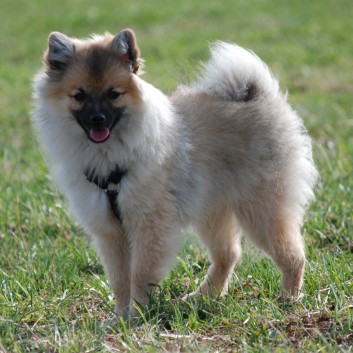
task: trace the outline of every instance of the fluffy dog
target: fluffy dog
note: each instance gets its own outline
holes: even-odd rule
[[[44,69],[35,77],[33,122],[48,158],[53,178],[68,200],[74,216],[91,237],[109,278],[115,296],[117,315],[124,315],[134,309],[133,301],[147,306],[149,294],[168,271],[180,247],[183,227],[190,223],[208,248],[211,264],[206,277],[197,290],[187,296],[220,295],[226,288],[235,265],[241,255],[241,235],[242,231],[275,262],[282,274],[283,291],[290,296],[298,296],[302,287],[305,258],[303,239],[300,231],[306,207],[312,199],[317,173],[312,160],[311,142],[298,115],[291,109],[270,70],[255,54],[236,45],[218,42],[211,47],[211,58],[193,84],[179,87],[170,97],[140,78],[142,61],[133,30],[126,29],[114,36],[109,34],[78,40],[57,32],[50,34],[47,49],[44,55]]]

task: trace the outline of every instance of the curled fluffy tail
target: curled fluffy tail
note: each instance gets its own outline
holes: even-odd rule
[[[208,62],[204,64],[204,70],[201,74],[197,85],[199,88],[220,96],[227,100],[240,101],[248,101],[260,95],[265,95],[276,96],[280,94],[278,82],[268,67],[256,54],[237,45],[221,42],[216,42],[211,48],[211,58]]]

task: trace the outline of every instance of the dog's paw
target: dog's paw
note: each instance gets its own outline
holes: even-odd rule
[[[124,319],[127,319],[129,317],[130,307],[130,306],[123,307],[119,307],[116,303],[116,305],[114,310],[115,316],[118,320],[120,317]]]
[[[183,296],[181,300],[184,302],[193,301],[199,301],[205,298],[205,294],[204,294],[198,290],[195,291],[190,293]]]
[[[135,319],[143,317],[145,317],[149,310],[150,309],[149,304],[144,304],[134,301],[133,302],[129,308],[129,315],[130,319]]]
[[[113,316],[106,319],[101,324],[104,329],[104,330],[108,330],[113,328],[119,321],[118,322],[118,317],[115,315],[113,315]]]
[[[286,292],[284,292],[277,298],[278,302],[280,302],[289,305],[301,302],[304,297],[304,293],[302,292],[301,292],[296,295],[292,295]]]

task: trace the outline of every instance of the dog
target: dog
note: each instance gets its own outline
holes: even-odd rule
[[[33,123],[48,160],[53,179],[67,198],[74,217],[89,235],[105,269],[115,297],[117,315],[128,315],[136,312],[135,302],[148,307],[150,295],[169,270],[181,246],[182,228],[191,225],[208,249],[211,264],[205,278],[196,291],[187,295],[184,299],[217,296],[225,292],[235,265],[241,256],[241,239],[243,232],[274,261],[281,272],[283,292],[286,296],[295,298],[301,294],[306,259],[301,227],[306,209],[314,197],[313,191],[318,175],[313,161],[311,141],[301,119],[288,103],[286,95],[280,91],[278,82],[269,69],[253,52],[231,43],[217,42],[211,46],[211,57],[192,84],[181,85],[169,97],[142,79],[143,62],[134,32],[128,28],[115,34],[94,35],[81,41],[58,32],[50,33],[44,59],[44,68],[34,78],[34,96]]]

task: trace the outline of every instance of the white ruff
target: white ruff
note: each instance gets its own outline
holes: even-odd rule
[[[134,80],[140,91],[143,103],[137,107],[128,107],[125,113],[127,117],[122,119],[113,130],[109,139],[103,144],[96,144],[90,141],[82,128],[75,120],[67,109],[67,98],[57,99],[45,98],[46,86],[45,74],[37,74],[34,83],[34,91],[35,109],[33,113],[33,121],[40,140],[48,157],[48,161],[53,179],[63,193],[67,196],[72,210],[75,216],[88,232],[93,234],[98,230],[109,226],[106,221],[109,214],[109,209],[105,194],[93,184],[85,180],[84,171],[94,169],[98,176],[106,176],[118,165],[129,170],[128,182],[124,182],[124,190],[134,190],[134,184],[143,184],[150,178],[156,167],[160,166],[171,152],[174,138],[172,128],[175,119],[170,102],[166,96],[157,89],[135,76]],[[88,222],[87,214],[95,214],[94,222]]]

